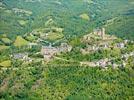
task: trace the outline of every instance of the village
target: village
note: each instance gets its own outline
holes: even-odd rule
[[[134,26],[134,0],[0,0],[0,70],[0,100],[119,100],[133,100],[134,96]]]
[[[11,54],[10,55],[10,59],[23,62],[25,64],[29,64],[35,62],[42,62],[42,64],[46,64],[56,59],[56,58],[61,61],[65,61],[72,62],[71,60],[73,60],[75,63],[75,60],[71,59],[70,60],[66,59],[61,56],[57,56],[65,53],[66,54],[74,51],[71,51],[76,48],[68,42],[69,41],[64,39],[64,33],[63,35],[64,28],[59,27],[55,27],[53,24],[55,23],[53,19],[51,17],[45,24],[45,28],[38,28],[29,33],[25,33],[24,35],[24,39],[26,39],[26,41],[24,40],[27,44],[26,44],[25,48],[29,48],[27,49],[31,50],[34,48],[39,49],[37,53],[36,51],[34,54],[31,52],[23,51],[25,52],[14,52]],[[132,44],[134,44],[134,41],[120,39],[113,35],[107,34],[105,28],[97,28],[92,31],[92,32],[81,37],[80,42],[85,44],[86,45],[84,48],[78,47],[79,50],[82,55],[88,55],[91,53],[95,53],[101,50],[112,50],[114,49],[123,50],[127,49],[127,45],[131,43]],[[79,61],[79,65],[82,66],[96,67],[107,68],[108,66],[112,66],[113,68],[117,68],[121,66],[124,67],[127,65],[125,60],[124,59],[124,57],[120,57],[122,60],[122,64],[117,64],[112,60],[116,58],[110,58],[100,59],[96,61]],[[22,10],[23,9],[13,8],[13,11],[16,13],[24,13],[31,14],[30,12]],[[128,52],[128,53],[120,55],[120,56],[124,56],[128,55],[125,59],[127,59],[132,56],[134,56],[133,52]],[[32,55],[37,56],[36,58],[29,55]],[[60,45],[55,45],[57,43]]]
[[[109,35],[105,33],[105,28],[101,28],[103,29],[97,29],[93,30],[93,32],[87,35],[83,36],[84,37],[80,40],[86,44],[86,47],[84,48],[80,48],[80,50],[83,55],[90,54],[91,52],[95,52],[99,50],[111,49],[115,48],[123,50],[125,49],[128,43],[132,43],[133,45],[133,41],[127,40],[123,40],[116,42],[115,42],[117,39],[117,37]],[[27,48],[32,49],[34,46],[34,48],[38,48],[39,44],[41,47],[40,52],[35,53],[35,55],[40,55],[43,57],[41,58],[36,58],[30,57],[28,52],[24,52],[14,53],[10,55],[11,59],[23,61],[23,62],[28,64],[36,61],[40,61],[43,63],[41,64],[46,64],[52,61],[56,58],[60,60],[68,61],[70,61],[65,59],[57,57],[57,55],[60,55],[62,53],[68,53],[72,51],[73,48],[74,47],[65,42],[62,43],[58,46],[53,46],[50,42],[49,45],[42,45],[37,42],[38,43],[34,42],[35,43],[30,42],[27,47]],[[134,57],[134,52],[130,52],[120,55],[120,59],[122,59],[121,63],[119,64],[114,61],[115,60],[118,58],[107,58],[94,61],[81,61],[79,62],[80,66],[98,67],[105,69],[106,69],[110,66],[115,69],[116,68],[121,68],[119,67],[125,68],[126,64],[127,66],[127,61],[129,57]]]
[[[92,51],[95,51],[103,49],[113,48],[117,48],[121,49],[125,48],[125,44],[126,46],[128,42],[132,42],[134,41],[124,40],[120,42],[115,43],[113,42],[117,40],[117,37],[116,37],[112,35],[105,34],[105,28],[101,28],[103,29],[97,29],[93,31],[94,32],[84,36],[82,40],[87,45],[86,48],[82,49],[81,50],[82,53],[84,54],[88,53]]]
[[[133,41],[126,40],[122,40],[118,42],[114,42],[116,43],[113,42],[117,40],[117,36],[116,38],[115,36],[106,34],[105,29],[106,28],[101,28],[103,29],[96,29],[93,31],[94,32],[84,36],[82,41],[86,43],[87,44],[86,48],[82,49],[81,48],[81,53],[84,54],[89,54],[91,52],[95,52],[101,50],[109,49],[113,49],[115,48],[121,50],[119,49],[123,49],[127,48],[127,44],[129,43],[133,43]],[[108,66],[112,66],[112,68],[116,68],[120,67],[124,68],[127,65],[126,62],[127,61],[129,57],[134,57],[134,52],[129,52],[131,53],[122,54],[120,57],[122,60],[121,64],[118,64],[113,61],[117,58],[109,58],[101,59],[97,61],[89,62],[88,61],[84,62],[80,62],[80,65],[82,66],[86,65],[84,66],[89,66],[96,67],[96,66],[107,69]]]
[[[102,59],[98,61],[90,62],[80,62],[81,66],[85,66],[83,65],[93,67],[98,67],[106,69],[109,67],[107,66],[112,66],[113,69],[118,68],[125,68],[127,64],[126,61],[127,61],[129,57],[134,57],[134,52],[131,52],[128,54],[121,55],[122,62],[120,63],[122,64],[118,64],[113,60],[116,60],[116,58],[107,59],[109,58]],[[134,63],[134,62],[133,61],[133,63]]]

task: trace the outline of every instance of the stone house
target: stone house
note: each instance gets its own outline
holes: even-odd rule
[[[103,49],[104,48],[105,49],[110,47],[110,43],[104,42],[105,43],[101,43],[100,42],[99,47]]]
[[[102,60],[99,62],[99,66],[103,68],[105,68],[107,64],[108,63],[104,60]]]
[[[66,43],[61,43],[60,48],[59,46],[59,51],[62,52],[70,52],[72,50],[72,46],[71,46]]]
[[[58,48],[50,46],[42,46],[41,51],[41,55],[43,55],[45,60],[47,60],[47,61],[53,58],[53,56],[57,54],[59,52]]]
[[[114,69],[116,68],[119,67],[119,65],[114,63],[113,62],[112,67]]]
[[[61,46],[57,47],[52,47],[51,45],[49,46],[42,46],[41,51],[41,55],[43,55],[45,60],[48,61],[52,59],[55,55],[60,53],[63,52],[70,52],[72,50],[72,46],[70,46],[66,43],[62,43]]]
[[[98,29],[94,29],[93,32],[92,32],[89,34],[83,36],[83,40],[87,42],[90,40],[98,39],[102,38],[100,39],[105,39],[106,35],[105,34],[105,28],[99,29],[101,28],[96,28]],[[97,36],[96,37],[96,35],[97,35]]]
[[[17,53],[10,56],[12,57],[12,58],[17,60],[21,60],[25,62],[32,62],[32,60],[29,56],[28,58],[28,53]]]
[[[109,60],[107,59],[102,59],[96,63],[97,65],[98,66],[104,68],[106,68],[108,64]]]
[[[120,48],[124,48],[125,46],[125,44],[123,43],[117,43],[117,47]]]
[[[98,35],[99,36],[103,37],[101,38],[104,39],[105,35],[105,28],[100,29],[98,28],[94,30],[93,29],[93,33]]]
[[[28,53],[18,53],[11,55],[14,59],[22,59],[28,57]]]

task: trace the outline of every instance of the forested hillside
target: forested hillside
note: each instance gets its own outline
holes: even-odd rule
[[[115,0],[111,1],[107,0],[55,0],[57,1],[51,0],[2,0],[1,2],[0,19],[1,17],[0,27],[1,31],[0,33],[5,33],[12,36],[12,35],[17,36],[15,35],[20,34],[22,35],[27,32],[29,32],[36,28],[44,27],[45,22],[49,19],[52,18],[54,21],[56,26],[58,26],[64,28],[64,34],[74,36],[72,35],[76,35],[78,36],[86,33],[99,26],[105,25],[107,29],[108,32],[112,34],[116,34],[117,36],[129,38],[133,39],[133,28],[134,30],[133,21],[133,13],[134,15],[133,9],[133,5],[134,5],[132,0],[119,0],[115,1]],[[15,8],[22,9],[31,12],[31,14],[29,15],[25,13],[12,11]],[[89,16],[89,20],[79,17],[83,14]]]
[[[0,100],[134,100],[134,24],[134,0],[0,0]]]

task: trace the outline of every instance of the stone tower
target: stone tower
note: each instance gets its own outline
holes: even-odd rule
[[[102,28],[102,31],[101,34],[103,40],[105,37],[105,28]]]

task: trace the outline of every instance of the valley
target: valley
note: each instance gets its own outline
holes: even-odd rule
[[[134,7],[134,2],[130,0],[64,0],[0,0],[0,100],[114,100],[118,99],[125,100],[134,100],[134,78],[133,80],[134,72]]]

